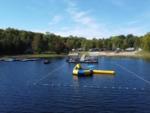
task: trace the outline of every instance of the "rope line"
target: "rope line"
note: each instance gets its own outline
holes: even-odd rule
[[[48,87],[66,87],[73,88],[71,87],[85,88],[89,88],[94,89],[92,88],[101,89],[108,89],[121,90],[143,90],[141,91],[147,90],[145,88],[141,88],[131,87],[120,87],[122,86],[117,87],[113,86],[111,87],[107,86],[103,86],[91,85],[85,85],[77,86],[70,84],[39,84],[37,85]]]
[[[45,76],[44,76],[32,84],[35,85],[39,83],[39,82],[45,79],[49,76],[56,72],[65,66],[65,64],[64,64],[59,67],[50,72]]]
[[[121,65],[117,63],[115,64],[124,70],[130,73],[132,74],[130,75],[133,75],[138,78],[142,80],[148,84],[150,85],[150,81],[147,80],[141,77],[136,73],[132,71]]]

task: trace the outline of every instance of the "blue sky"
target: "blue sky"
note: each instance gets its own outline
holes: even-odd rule
[[[108,37],[112,35],[129,34],[131,33],[137,35],[142,35],[150,31],[150,22],[149,24],[150,16],[150,0],[0,0],[0,28],[4,28],[11,27],[19,29],[29,30],[39,32],[49,32],[65,36],[71,35],[82,36],[90,38],[97,37],[97,38]]]

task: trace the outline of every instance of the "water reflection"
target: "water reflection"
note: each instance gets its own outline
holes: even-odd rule
[[[85,81],[92,81],[93,80],[93,76],[85,76],[83,77],[73,76],[73,85],[75,88],[79,88],[81,86],[82,87],[83,86]]]

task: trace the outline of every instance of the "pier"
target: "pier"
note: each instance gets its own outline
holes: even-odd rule
[[[85,54],[74,53],[70,53],[72,54],[68,54],[68,57],[66,61],[69,63],[98,63],[98,56],[96,56],[84,53]]]

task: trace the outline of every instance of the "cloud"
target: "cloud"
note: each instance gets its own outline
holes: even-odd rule
[[[142,26],[133,26],[123,27],[119,27],[115,29],[112,29],[108,31],[107,29],[97,29],[86,27],[77,26],[72,28],[68,27],[62,28],[61,30],[57,31],[53,30],[52,32],[54,32],[56,34],[64,36],[70,36],[68,35],[78,36],[85,37],[89,39],[96,38],[109,38],[111,36],[122,35],[133,34],[139,36],[140,36],[146,33],[145,28],[145,26],[141,27]]]
[[[100,24],[97,22],[96,21],[91,15],[90,17],[90,11],[86,11],[79,9],[76,3],[71,0],[65,0],[66,4],[67,2],[67,7],[66,12],[69,16],[69,17],[71,20],[73,25],[63,28],[65,27],[63,27],[58,31],[59,30],[55,31],[53,28],[53,31],[57,34],[65,36],[72,35],[87,37],[91,38],[96,37],[104,37],[105,34],[108,34],[107,30],[105,29],[105,25],[101,24]]]
[[[89,39],[94,38],[105,38],[103,37],[105,33],[103,32],[98,31],[100,30],[96,30],[92,28],[88,28],[79,26],[77,26],[75,27],[70,30],[70,28],[69,27],[64,29],[60,31],[54,31],[55,33],[63,36],[67,36],[71,35],[76,36],[85,37]]]
[[[63,20],[63,17],[60,15],[55,15],[51,20],[49,23],[50,27],[52,25],[56,25],[57,24]]]
[[[95,37],[98,38],[107,38],[113,35],[119,35],[124,34],[124,35],[128,34],[143,35],[143,33],[147,33],[145,31],[146,26],[141,26],[139,25],[140,21],[138,20],[132,20],[121,25],[108,25],[107,23],[97,22],[94,17],[89,14],[91,14],[91,10],[81,10],[78,6],[75,1],[71,0],[65,0],[65,2],[67,5],[66,12],[69,16],[67,19],[70,21],[72,21],[72,24],[64,27],[64,26],[57,28],[57,30],[55,29],[51,29],[51,33],[52,32],[59,35],[66,36],[72,35],[77,36],[86,37],[90,39]],[[59,24],[60,21],[62,21],[63,17],[59,15],[55,15],[49,24],[50,25]],[[111,0],[113,3],[119,6],[124,5],[124,1],[122,0],[121,1],[117,0]]]
[[[67,11],[70,15],[70,16],[75,23],[76,21],[76,24],[79,24],[90,27],[98,27],[98,26],[95,20],[89,15],[89,11],[83,11],[79,9],[75,3],[70,0],[68,2],[68,6]]]

